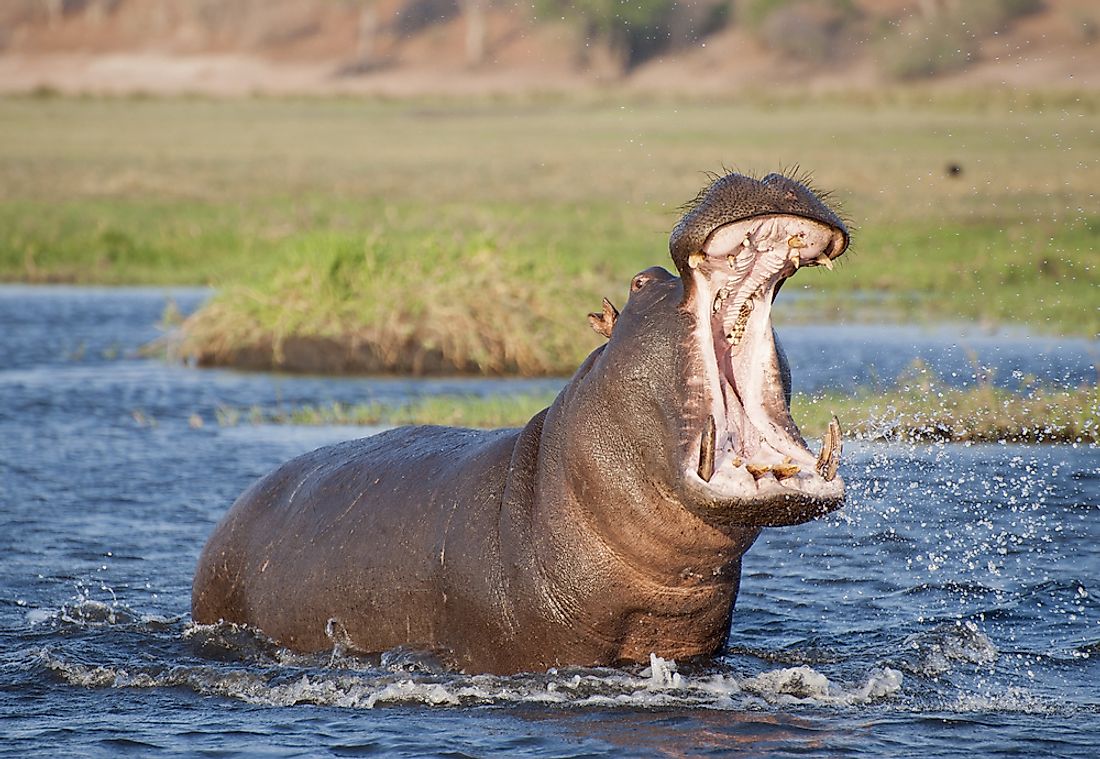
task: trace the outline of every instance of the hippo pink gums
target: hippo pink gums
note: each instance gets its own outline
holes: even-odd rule
[[[842,220],[802,183],[773,173],[761,180],[729,173],[702,191],[671,234],[670,246],[678,277],[656,266],[635,276],[621,315],[608,303],[589,320],[609,341],[589,355],[553,403],[520,429],[483,431],[432,426],[405,427],[315,450],[281,466],[242,494],[211,536],[201,556],[193,587],[192,612],[195,623],[226,621],[255,626],[281,644],[298,651],[330,650],[336,643],[365,654],[402,646],[434,651],[451,665],[472,672],[508,673],[564,665],[596,665],[712,655],[724,645],[739,584],[742,556],[764,527],[799,524],[842,506],[845,487],[838,474],[840,426],[833,418],[818,456],[810,451],[789,414],[791,375],[772,328],[771,306],[781,284],[803,266],[827,266],[846,251],[850,236]]]

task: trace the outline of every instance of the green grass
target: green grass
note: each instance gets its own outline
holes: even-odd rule
[[[817,396],[794,395],[791,412],[807,439],[820,438],[834,413],[840,418],[847,436],[871,440],[978,442],[1010,441],[1036,443],[1071,442],[1100,443],[1100,393],[1095,386],[1073,390],[1035,389],[1024,395],[986,385],[952,390],[935,381],[923,380],[891,391],[847,396],[835,393]],[[396,426],[410,424],[439,424],[464,427],[491,428],[520,426],[553,401],[554,392],[487,397],[437,396],[395,405],[376,403],[267,408],[219,408],[216,420],[224,427],[242,423],[263,424]]]
[[[391,426],[429,424],[488,429],[521,426],[553,401],[557,393],[483,396],[431,396],[407,403],[394,405],[381,403],[310,405],[288,408],[267,409],[256,406],[246,409],[222,407],[217,410],[217,422],[222,426],[234,426],[243,422],[258,424]]]
[[[832,414],[836,414],[848,434],[866,440],[895,440],[965,442],[1088,443],[1100,442],[1100,393],[1096,387],[1084,387],[1072,390],[1038,389],[1024,395],[986,385],[961,389],[951,389],[935,383],[917,383],[890,392],[847,396],[837,393],[812,398],[798,397],[792,400],[792,414],[808,437],[816,437],[822,434]]]
[[[855,243],[836,273],[803,272],[786,288],[821,294],[809,311],[781,303],[777,319],[928,316],[1022,323],[1047,331],[1092,335],[1100,331],[1096,253],[1100,227],[1094,189],[1100,185],[1100,134],[1092,128],[1100,103],[1095,95],[1049,97],[1006,92],[936,96],[910,89],[875,97],[762,97],[736,102],[600,100],[552,98],[412,101],[333,99],[119,99],[17,98],[0,100],[0,280],[95,283],[203,283],[218,287],[217,298],[187,325],[181,349],[210,362],[303,369],[568,373],[596,342],[583,317],[606,295],[621,306],[630,276],[651,264],[668,265],[667,236],[682,204],[706,181],[701,172],[724,166],[759,173],[800,164],[828,189],[855,225]],[[944,172],[949,161],[964,167],[958,178]]]

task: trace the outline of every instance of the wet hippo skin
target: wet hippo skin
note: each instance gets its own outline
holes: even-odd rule
[[[405,427],[315,450],[283,465],[244,492],[212,534],[200,559],[193,586],[192,613],[195,623],[225,621],[252,625],[289,649],[377,652],[400,646],[432,650],[451,665],[471,672],[506,673],[565,665],[590,665],[711,655],[724,644],[740,578],[741,557],[765,526],[798,524],[841,506],[845,487],[837,473],[841,430],[834,419],[817,456],[810,452],[789,414],[790,374],[771,325],[771,305],[781,283],[803,266],[828,265],[848,248],[846,225],[805,184],[773,173],[761,180],[730,173],[703,190],[672,233],[670,248],[678,277],[656,266],[635,276],[621,314],[608,302],[588,320],[609,341],[589,355],[550,407],[519,429],[480,431],[431,426]]]

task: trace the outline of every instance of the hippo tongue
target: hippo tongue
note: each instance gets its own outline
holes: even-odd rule
[[[697,321],[696,341],[702,352],[710,415],[704,422],[700,440],[699,478],[716,485],[740,488],[767,475],[781,481],[791,477],[833,479],[840,445],[838,425],[833,446],[828,435],[821,454],[824,465],[809,451],[789,413],[770,316],[773,299],[780,283],[804,265],[832,265],[825,251],[829,250],[835,234],[829,227],[802,217],[772,214],[726,225],[713,232],[701,251],[688,258],[694,284]]]

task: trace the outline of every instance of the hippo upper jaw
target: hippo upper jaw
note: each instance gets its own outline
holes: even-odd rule
[[[694,366],[701,367],[703,403],[685,420],[690,431],[681,481],[695,510],[713,519],[739,525],[773,526],[804,522],[840,507],[844,500],[844,483],[836,474],[840,451],[840,424],[833,419],[818,456],[809,450],[789,412],[789,375],[777,349],[770,314],[775,295],[781,283],[801,267],[830,264],[846,248],[847,234],[833,225],[799,215],[770,214],[725,224],[712,231],[699,251],[688,256],[685,277],[685,308],[693,314],[694,329],[688,347],[695,355]]]

